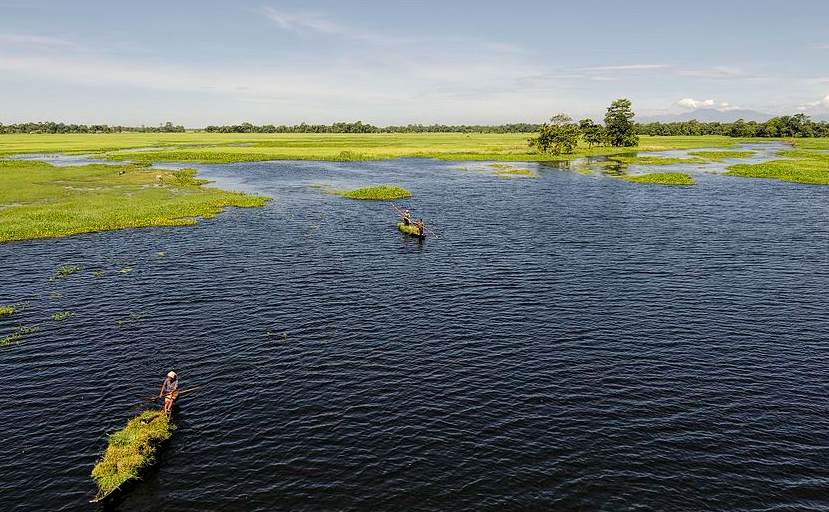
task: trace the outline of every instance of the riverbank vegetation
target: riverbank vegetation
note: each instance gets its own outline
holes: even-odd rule
[[[528,150],[526,133],[488,134],[428,133],[386,134],[234,134],[233,133],[143,133],[48,135],[0,135],[0,155],[35,154],[87,154],[97,158],[146,164],[156,162],[224,163],[275,160],[319,160],[324,161],[381,160],[416,157],[463,161],[527,161],[570,160],[585,156],[612,155],[631,151],[625,147],[591,146],[581,139],[572,154],[554,155]],[[727,148],[738,143],[736,139],[719,136],[698,137],[641,137],[637,151],[659,151],[679,149]]]
[[[707,160],[718,161],[729,159],[736,159],[750,157],[756,153],[753,151],[700,151],[696,152],[690,152],[689,155]]]
[[[341,191],[335,194],[348,199],[361,200],[378,200],[383,201],[410,198],[412,194],[407,190],[397,185],[379,185],[364,187],[348,191]]]
[[[161,410],[149,410],[130,420],[125,427],[109,436],[107,449],[92,471],[91,475],[98,487],[97,497],[102,499],[129,481],[140,477],[142,471],[156,463],[158,451],[163,443],[171,437],[175,427]]]
[[[800,114],[775,117],[765,122],[745,121],[740,119],[730,123],[724,122],[702,122],[694,120],[675,122],[663,122],[640,123],[636,124],[636,132],[640,135],[663,136],[686,136],[717,135],[741,138],[798,138],[829,137],[829,123],[812,121],[806,114]]]
[[[673,172],[668,173],[653,173],[641,175],[629,176],[621,176],[620,179],[628,182],[640,184],[652,184],[678,186],[687,186],[696,184],[691,176],[685,173]]]
[[[5,160],[0,162],[0,242],[53,237],[118,229],[157,226],[183,226],[195,224],[199,218],[211,218],[230,206],[251,207],[264,205],[268,198],[204,187],[201,181],[192,179],[193,170],[185,173],[158,170],[132,165],[93,165],[57,167],[42,162]],[[70,268],[61,268],[53,277],[58,280],[79,270]]]

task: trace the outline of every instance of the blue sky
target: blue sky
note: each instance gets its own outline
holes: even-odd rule
[[[92,123],[153,124],[168,120],[194,128],[212,123],[286,123],[361,120],[378,124],[419,123],[493,123],[543,120],[555,113],[599,117],[612,98],[629,97],[640,115],[677,113],[703,107],[724,110],[742,108],[772,113],[806,112],[815,115],[829,114],[829,2],[821,1],[579,1],[337,1],[71,1],[0,0],[0,122],[51,120]]]

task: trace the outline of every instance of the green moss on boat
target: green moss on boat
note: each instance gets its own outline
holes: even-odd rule
[[[109,444],[104,454],[93,469],[91,474],[98,487],[98,492],[94,501],[101,501],[130,481],[137,479],[145,469],[155,464],[157,454],[162,444],[171,437],[175,427],[161,410],[148,410],[130,420],[125,427],[109,436]]]
[[[421,234],[417,226],[410,224],[406,224],[402,223],[398,223],[398,229],[403,233],[412,236],[420,238],[425,238],[425,235]]]

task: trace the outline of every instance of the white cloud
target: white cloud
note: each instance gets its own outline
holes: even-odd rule
[[[0,43],[23,46],[71,46],[74,44],[63,39],[46,36],[27,34],[0,33]]]
[[[819,44],[815,45],[815,48],[818,49],[829,49],[829,43],[825,43],[823,44]]]
[[[373,31],[364,28],[350,26],[331,20],[320,14],[305,12],[292,12],[280,11],[270,7],[264,7],[264,13],[275,25],[282,29],[301,33],[306,32],[337,36],[379,44],[393,44],[410,42],[410,39],[394,36],[379,32]]]
[[[821,104],[826,107],[829,108],[829,94],[828,94],[821,100]]]
[[[693,110],[703,108],[711,108],[722,111],[734,110],[736,107],[727,102],[710,99],[701,100],[690,98],[683,98],[677,102],[677,105],[685,109]]]

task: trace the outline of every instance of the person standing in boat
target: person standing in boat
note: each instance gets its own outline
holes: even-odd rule
[[[418,234],[423,237],[425,230],[425,224],[422,218],[420,218],[415,222],[415,226],[416,226],[418,230]]]
[[[160,393],[158,399],[164,397],[164,410],[168,418],[171,414],[173,405],[178,395],[178,385],[179,383],[176,372],[170,371],[167,375],[161,386]]]
[[[406,209],[404,209],[401,216],[403,224],[405,225],[409,225],[412,223],[411,214],[410,210]]]

